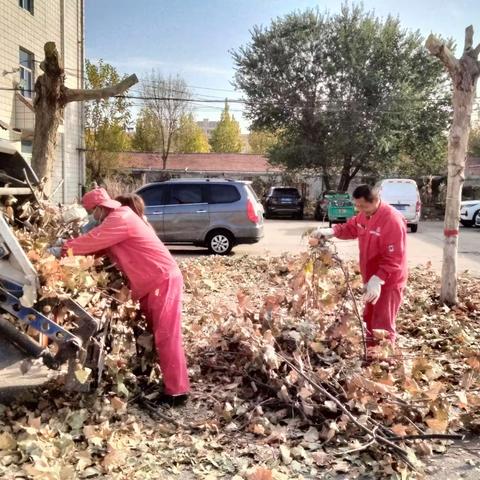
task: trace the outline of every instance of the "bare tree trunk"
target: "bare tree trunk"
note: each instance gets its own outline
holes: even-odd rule
[[[348,188],[351,179],[350,172],[352,164],[352,157],[353,156],[349,155],[344,157],[342,169],[338,185],[338,191],[343,192],[345,192]]]
[[[453,95],[454,116],[449,139],[448,150],[448,169],[447,192],[446,210],[444,224],[444,244],[442,274],[441,299],[448,304],[457,304],[457,267],[458,233],[460,218],[461,201],[465,167],[465,157],[468,145],[472,107],[475,97],[475,90],[467,92],[455,89]]]
[[[50,190],[50,183],[55,155],[58,128],[63,120],[64,107],[68,103],[74,101],[82,101],[106,99],[124,92],[138,81],[136,75],[132,75],[121,82],[115,85],[101,89],[87,90],[70,89],[64,86],[64,73],[63,66],[54,42],[47,42],[44,47],[45,55],[45,60],[41,63],[40,67],[45,73],[39,76],[35,84],[34,108],[35,112],[35,126],[32,150],[32,167],[40,178],[47,178],[47,183],[43,190],[48,194]]]
[[[63,117],[63,110],[64,106],[60,99],[62,95],[61,89],[64,79],[63,69],[60,64],[60,60],[54,42],[48,42],[45,46],[45,59],[40,66],[45,73],[39,76],[35,84],[34,111],[35,109],[35,123],[34,136],[32,148],[32,167],[37,174],[39,178],[45,178],[46,182],[44,189],[48,192],[50,188],[54,156],[57,142],[57,131]]]
[[[476,85],[480,72],[480,65],[478,58],[480,51],[480,44],[473,50],[473,29],[470,25],[465,32],[465,45],[463,54],[460,59],[456,59],[445,44],[441,42],[431,34],[426,42],[426,47],[432,55],[436,56],[444,63],[450,74],[453,84],[453,106],[454,112],[448,146],[448,172],[446,209],[444,227],[444,246],[442,276],[441,299],[444,303],[452,305],[458,302],[457,289],[457,259],[461,196],[464,179],[465,161],[468,145],[473,104],[475,99]]]
[[[360,166],[355,166],[352,170],[352,162],[350,157],[350,160],[345,160],[337,188],[338,192],[345,192],[347,191],[352,180],[358,173],[360,169]]]

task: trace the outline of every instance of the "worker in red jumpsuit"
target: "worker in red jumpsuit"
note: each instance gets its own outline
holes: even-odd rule
[[[87,255],[103,252],[107,253],[128,278],[133,299],[140,301],[140,307],[153,331],[156,350],[163,377],[164,391],[157,402],[176,406],[186,403],[189,390],[189,382],[185,357],[182,345],[181,322],[183,279],[178,266],[168,250],[159,239],[152,228],[139,213],[115,200],[111,199],[103,188],[97,188],[83,195],[82,204],[99,224],[84,235],[66,242],[63,246],[62,253],[71,252],[75,255]]]
[[[334,237],[345,240],[358,238],[360,254],[360,269],[365,288],[364,300],[366,304],[364,311],[364,321],[366,325],[367,347],[374,347],[377,343],[373,335],[374,330],[382,330],[386,331],[392,344],[394,344],[396,335],[396,319],[403,297],[403,291],[406,284],[408,274],[406,254],[406,223],[402,215],[390,205],[381,202],[377,191],[366,185],[361,185],[354,190],[353,197],[358,214],[345,223],[336,225],[332,228],[319,228],[312,233],[311,245],[320,238],[329,238]]]

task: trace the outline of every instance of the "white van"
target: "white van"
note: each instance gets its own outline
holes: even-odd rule
[[[377,187],[382,201],[391,205],[397,209],[405,218],[412,233],[417,232],[421,213],[421,202],[418,187],[415,181],[410,179],[386,179],[377,183]]]

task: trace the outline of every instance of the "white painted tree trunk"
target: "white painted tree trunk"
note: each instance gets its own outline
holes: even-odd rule
[[[448,173],[446,207],[444,223],[444,244],[442,274],[441,297],[442,301],[448,304],[457,304],[457,263],[458,237],[462,191],[464,181],[465,163],[470,127],[472,109],[475,96],[474,90],[467,92],[455,90],[453,94],[453,102],[454,112],[448,147]]]
[[[436,56],[443,62],[451,77],[453,84],[453,117],[448,146],[448,174],[446,208],[444,227],[444,245],[441,292],[441,301],[450,305],[457,303],[457,260],[461,197],[464,180],[465,164],[468,147],[472,110],[476,92],[476,85],[480,72],[480,65],[478,58],[480,51],[480,43],[474,50],[473,45],[473,29],[470,25],[465,32],[465,45],[463,54],[460,59],[456,59],[445,44],[430,34],[426,42],[426,47],[432,55]]]

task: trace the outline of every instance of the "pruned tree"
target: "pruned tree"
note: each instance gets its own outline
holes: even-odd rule
[[[453,119],[450,131],[448,146],[448,172],[446,209],[444,227],[444,244],[441,295],[441,300],[448,304],[454,304],[458,302],[457,289],[457,256],[461,197],[464,180],[465,164],[471,125],[471,117],[476,94],[476,86],[480,72],[480,63],[478,59],[480,52],[480,44],[473,48],[473,26],[468,26],[465,31],[465,42],[462,56],[458,60],[453,54],[445,43],[431,34],[426,41],[426,47],[430,53],[440,59],[449,73],[453,84],[452,102],[453,106]]]
[[[160,72],[154,71],[143,80],[142,91],[145,102],[145,111],[149,114],[158,135],[158,143],[162,161],[162,168],[166,170],[167,164],[168,156],[172,148],[174,138],[180,127],[181,120],[190,110],[190,106],[189,102],[191,95],[186,83],[180,76],[169,76],[165,78]]]
[[[70,89],[64,85],[65,77],[62,59],[60,57],[54,42],[47,42],[44,47],[45,58],[40,67],[44,73],[37,78],[35,85],[34,107],[35,115],[35,125],[32,152],[32,167],[40,178],[46,178],[44,190],[48,195],[50,188],[50,180],[53,167],[58,128],[63,120],[65,106],[71,102],[106,99],[123,93],[138,81],[136,75],[131,75],[119,83],[105,88],[95,89]]]

